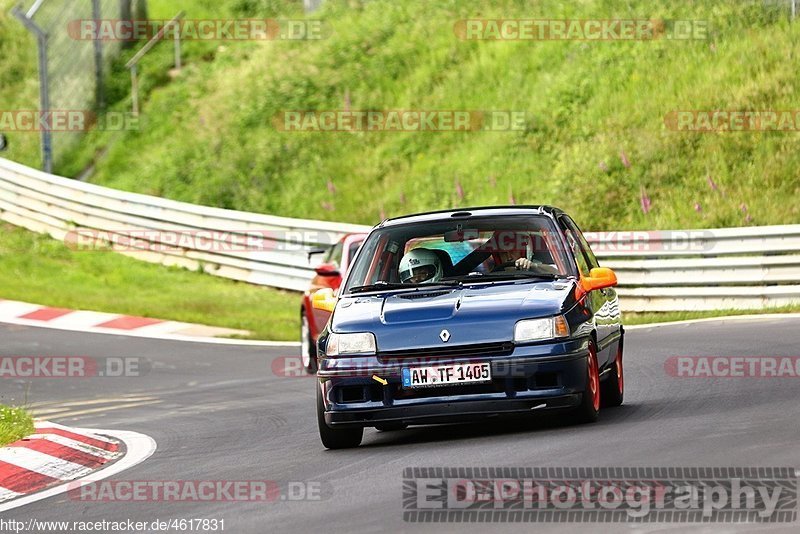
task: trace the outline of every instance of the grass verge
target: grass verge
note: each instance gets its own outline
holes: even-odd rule
[[[282,340],[297,340],[299,329],[299,297],[296,293],[250,285],[182,269],[150,264],[109,252],[72,250],[57,240],[7,225],[0,225],[0,298],[30,302],[49,306],[100,311],[249,330],[253,339]]]
[[[182,269],[150,264],[109,252],[82,252],[71,250],[59,241],[7,225],[0,225],[0,298],[30,302],[50,306],[118,313],[247,330],[252,333],[251,339],[296,341],[299,329],[297,307],[300,297],[295,293],[245,284]],[[756,310],[725,310],[694,312],[625,313],[623,318],[626,325],[633,325],[739,315],[800,312],[800,305]]]
[[[22,408],[16,408],[4,405],[0,405],[0,447],[16,441],[34,432],[33,418],[30,413]]]

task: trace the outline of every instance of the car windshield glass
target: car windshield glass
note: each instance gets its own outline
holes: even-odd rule
[[[465,219],[391,225],[371,232],[351,270],[343,293],[347,293],[356,287],[359,293],[367,288],[401,289],[406,285],[410,287],[453,281],[468,283],[500,279],[515,280],[528,278],[539,280],[576,275],[575,270],[564,249],[563,241],[551,219],[544,215],[526,215],[473,217]]]

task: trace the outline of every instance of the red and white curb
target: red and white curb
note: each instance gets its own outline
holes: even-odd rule
[[[207,326],[189,323],[90,311],[78,311],[69,309],[49,307],[11,300],[0,300],[0,323],[49,328],[72,331],[161,339],[226,344],[248,344],[268,346],[293,346],[299,343],[288,343],[221,338],[216,336],[247,335],[247,331]]]
[[[0,512],[14,508],[52,496],[94,481],[101,480],[134,466],[151,456],[156,450],[155,441],[148,436],[133,432],[70,428],[47,421],[35,422],[35,433],[21,440],[0,448]]]

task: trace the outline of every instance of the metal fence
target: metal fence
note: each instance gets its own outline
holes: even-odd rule
[[[150,196],[127,193],[52,175],[0,158],[0,220],[66,241],[83,231],[108,241],[129,243],[119,252],[145,261],[200,270],[210,274],[261,285],[294,290],[304,290],[314,272],[305,255],[309,249],[336,242],[343,233],[366,231],[366,226],[278,217],[195,205]],[[800,303],[800,225],[680,231],[590,233],[586,234],[603,265],[614,268],[618,276],[621,308],[625,311],[649,311],[755,309]],[[253,248],[231,246],[232,241],[258,235],[260,244]],[[137,236],[135,242],[130,240],[131,233]]]
[[[73,21],[106,19],[128,19],[146,17],[146,0],[28,0],[13,9],[13,13],[37,39],[40,85],[40,111],[47,112],[51,110],[68,111],[101,109],[105,106],[104,77],[112,60],[119,52],[122,45],[121,41],[94,39],[76,39],[70,31],[70,25]],[[84,132],[64,132],[42,131],[42,168],[51,173],[53,164],[66,150],[79,141]]]
[[[304,9],[306,13],[311,13],[317,11],[323,4],[324,0],[303,0]]]
[[[800,0],[763,0],[763,4],[767,7],[783,9],[787,9],[790,15],[790,19],[794,20],[800,12]]]

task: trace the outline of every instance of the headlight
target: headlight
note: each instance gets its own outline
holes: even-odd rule
[[[341,334],[333,333],[328,336],[326,351],[326,356],[333,356],[351,354],[376,354],[376,344],[374,335],[371,333],[351,333]]]
[[[525,342],[545,340],[569,336],[569,327],[567,321],[562,315],[540,319],[523,320],[516,323],[514,331],[514,342]]]

